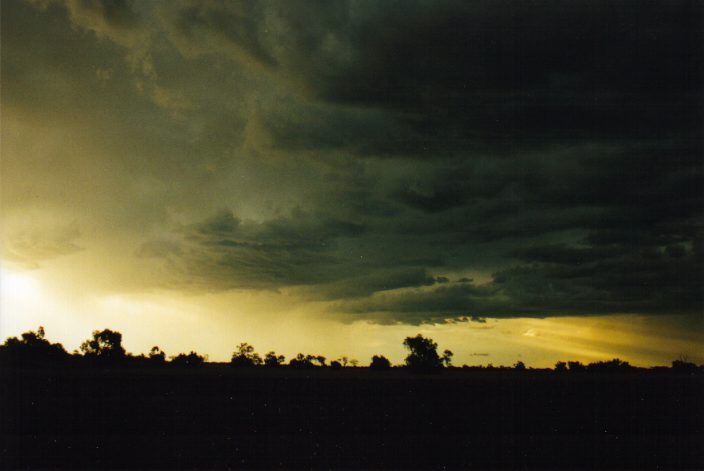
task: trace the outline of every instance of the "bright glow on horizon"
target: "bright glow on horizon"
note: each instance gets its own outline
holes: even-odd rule
[[[40,283],[33,277],[26,273],[10,271],[4,268],[0,268],[0,335],[3,339],[14,334],[19,330],[25,327],[19,315],[20,312],[34,312],[42,303],[43,292]]]

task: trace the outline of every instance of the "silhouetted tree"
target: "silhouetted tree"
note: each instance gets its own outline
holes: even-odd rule
[[[385,356],[381,355],[374,355],[369,366],[369,369],[382,371],[383,370],[388,370],[391,368],[391,364],[389,360]]]
[[[570,372],[582,372],[586,370],[586,367],[581,362],[577,361],[568,361],[568,367]]]
[[[264,365],[268,367],[277,367],[283,365],[285,362],[285,355],[278,355],[273,351],[269,351],[265,356],[264,361]]]
[[[333,369],[337,370],[342,369],[343,366],[342,365],[338,360],[332,360],[330,364],[330,368]]]
[[[175,366],[184,367],[197,367],[202,366],[205,361],[205,357],[198,354],[194,351],[192,351],[188,354],[182,353],[172,358],[170,363]]]
[[[567,371],[567,363],[563,361],[558,361],[555,365],[555,371],[558,372],[562,373]]]
[[[452,351],[446,349],[445,351],[444,349],[443,355],[441,358],[441,360],[445,367],[450,367],[451,365],[453,355],[454,355]]]
[[[125,350],[122,346],[122,334],[118,332],[107,329],[100,331],[94,331],[92,339],[87,340],[81,344],[80,349],[84,356],[88,358],[98,359],[102,361],[107,361],[116,362],[124,359],[126,354]]]
[[[36,332],[30,331],[21,334],[21,338],[13,337],[7,339],[4,344],[0,346],[0,363],[4,364],[27,365],[31,364],[39,366],[45,364],[54,363],[64,361],[70,358],[68,354],[60,343],[52,343],[45,339],[45,333],[44,328],[40,326]]]
[[[350,358],[349,363],[352,367],[357,367],[359,362],[357,359],[351,359]]]
[[[234,367],[249,367],[261,365],[263,363],[261,357],[254,351],[254,347],[247,343],[240,343],[237,348],[238,348],[233,354],[231,360],[231,365]]]
[[[525,371],[526,369],[525,363],[521,361],[517,361],[514,365],[513,368],[518,371]]]
[[[406,366],[413,370],[426,372],[438,370],[443,367],[443,363],[448,362],[453,353],[447,350],[442,358],[437,354],[437,344],[432,339],[423,337],[420,333],[415,337],[408,337],[404,340],[403,344],[411,353],[405,358]]]
[[[337,361],[342,365],[340,366],[345,367],[348,365],[349,361],[347,356],[342,356]]]

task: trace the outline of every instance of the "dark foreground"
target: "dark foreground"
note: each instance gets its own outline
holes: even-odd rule
[[[237,468],[422,469],[704,469],[704,377],[669,372],[645,372],[610,374],[560,374],[552,372],[473,371],[457,370],[434,376],[414,376],[402,370],[377,373],[361,369],[310,371],[272,370],[240,371],[213,365],[196,370],[14,369],[2,370],[0,463],[3,468],[103,469],[107,468],[220,469]]]

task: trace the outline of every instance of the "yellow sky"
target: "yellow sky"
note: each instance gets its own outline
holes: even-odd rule
[[[299,308],[287,311],[284,300],[253,293],[227,293],[185,296],[176,292],[157,292],[150,294],[114,294],[82,296],[78,293],[61,293],[31,270],[21,271],[4,268],[0,273],[0,335],[3,339],[43,325],[52,341],[62,342],[69,351],[77,348],[93,329],[110,328],[123,332],[126,350],[135,353],[147,352],[156,343],[169,354],[195,350],[215,361],[227,361],[238,342],[252,343],[261,354],[273,349],[290,357],[299,352],[321,354],[331,359],[344,355],[358,359],[365,365],[373,354],[385,354],[395,363],[401,363],[405,354],[401,344],[406,336],[422,333],[438,342],[441,349],[447,348],[455,352],[455,364],[510,365],[520,360],[533,367],[550,367],[558,360],[596,361],[618,357],[641,366],[664,365],[681,356],[701,363],[701,336],[682,327],[688,319],[670,318],[666,322],[655,316],[623,315],[576,317],[555,317],[544,319],[487,319],[486,323],[469,322],[434,325],[382,325],[359,321],[345,324],[325,317],[324,312]]]

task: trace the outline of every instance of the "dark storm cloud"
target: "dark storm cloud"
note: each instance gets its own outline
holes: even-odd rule
[[[381,268],[352,276],[344,276],[339,280],[333,283],[329,283],[316,286],[307,294],[312,299],[318,300],[322,299],[333,300],[366,297],[378,292],[387,291],[403,288],[427,286],[444,282],[444,278],[430,276],[423,268],[403,267],[395,267],[390,269]]]
[[[397,130],[386,141],[376,138],[377,131],[369,132],[364,116],[341,115],[321,122],[307,118],[277,122],[272,128],[280,146],[337,146],[368,154],[426,155],[453,154],[467,148],[509,152],[515,145],[540,146],[545,139],[570,141],[577,138],[614,137],[647,138],[698,131],[702,112],[703,50],[702,5],[692,1],[658,2],[520,2],[389,2],[351,1],[332,4],[312,2],[179,4],[168,22],[175,42],[203,51],[228,53],[231,57],[257,63],[316,98],[329,103],[386,111],[387,127]]]
[[[701,288],[704,284],[701,248],[691,248],[680,245],[662,249],[636,250],[620,246],[618,250],[570,249],[560,246],[540,247],[523,251],[519,256],[529,262],[495,273],[490,282],[480,285],[468,283],[424,289],[403,290],[386,294],[380,293],[365,299],[343,301],[338,308],[344,312],[366,315],[380,322],[444,322],[448,319],[469,317],[473,322],[482,322],[483,316],[502,318],[518,316],[541,317],[556,315],[609,314],[616,313],[676,313],[691,314],[700,313],[704,302]]]
[[[500,159],[498,164],[484,165],[479,158],[467,163],[456,164],[452,173],[442,168],[436,175],[416,176],[392,195],[398,202],[414,210],[431,214],[449,212],[435,225],[469,240],[483,240],[517,236],[527,236],[572,229],[589,231],[588,240],[594,243],[604,238],[621,236],[633,239],[656,239],[661,245],[670,240],[690,239],[699,235],[704,195],[700,189],[704,183],[704,171],[697,143],[686,145],[665,143],[633,145],[602,143],[560,148],[535,154],[522,155],[512,159]],[[407,230],[423,225],[422,220],[413,220]]]
[[[580,314],[585,312],[598,313],[627,312],[654,313],[700,313],[704,302],[701,288],[704,284],[701,249],[684,244],[665,247],[635,248],[627,246],[615,247],[607,251],[597,248],[566,251],[564,247],[544,247],[522,255],[534,263],[522,267],[500,272],[495,275],[494,282],[504,294],[512,299],[516,306],[532,307],[536,311]]]
[[[405,120],[391,116],[384,110],[357,109],[319,103],[294,104],[290,108],[278,106],[265,112],[256,122],[257,130],[267,142],[271,150],[291,152],[312,150],[326,152],[343,149],[355,155],[394,156],[401,155],[415,155],[419,153],[420,140],[436,141],[423,135],[412,136],[413,129]]]
[[[338,148],[369,156],[388,155],[465,158],[467,151],[514,154],[517,148],[544,147],[546,141],[605,138],[684,138],[700,131],[704,69],[701,59],[704,40],[701,3],[690,1],[656,2],[524,2],[490,1],[468,2],[378,2],[353,0],[340,2],[205,2],[183,1],[157,4],[153,15],[146,15],[136,3],[67,1],[65,6],[76,23],[134,49],[145,48],[145,25],[158,24],[185,58],[223,56],[249,67],[259,68],[307,96],[337,108],[302,103],[287,113],[281,107],[269,109],[260,119],[274,146],[290,150]],[[152,66],[142,51],[138,56]]]
[[[260,223],[240,220],[227,210],[202,222],[181,228],[179,237],[170,239],[152,240],[143,244],[137,253],[140,257],[161,259],[166,269],[180,274],[178,284],[190,285],[197,289],[238,289],[247,288],[274,289],[298,286],[300,294],[314,300],[364,297],[378,292],[410,287],[428,286],[448,282],[447,278],[430,276],[423,268],[389,264],[386,260],[367,261],[351,253],[340,242],[344,240],[354,240],[363,237],[367,227],[356,223],[339,220],[322,214],[314,214],[295,209],[291,214]]]
[[[131,4],[128,0],[99,0],[87,2],[80,0],[68,0],[65,4],[72,16],[76,18],[83,18],[87,21],[94,24],[102,24],[109,28],[122,29],[129,29],[134,27],[139,24],[139,19]]]
[[[504,290],[496,283],[492,282],[481,285],[469,283],[436,286],[429,288],[412,288],[388,292],[380,292],[363,299],[351,299],[340,301],[334,308],[357,317],[368,318],[376,322],[388,324],[401,323],[419,324],[424,323],[470,322],[485,323],[483,315],[499,318],[522,316],[531,317],[541,317],[551,314],[532,306],[514,304],[514,300],[506,298]]]
[[[288,217],[281,217],[262,223],[244,222],[225,211],[201,223],[182,227],[179,239],[150,241],[142,246],[138,254],[143,257],[157,257],[165,260],[167,268],[183,275],[186,283],[198,288],[213,289],[248,288],[275,289],[286,286],[327,282],[340,276],[336,269],[342,261],[337,259],[330,249],[338,238],[359,236],[365,229],[361,225],[314,215],[298,210]]]
[[[219,52],[227,54],[250,63],[261,64],[265,69],[275,65],[275,60],[265,49],[258,38],[259,28],[264,27],[264,23],[260,5],[254,2],[213,2],[181,1],[160,9],[171,38],[183,53],[189,56]]]
[[[134,3],[128,0],[95,0],[91,1],[79,0],[29,0],[42,9],[53,8],[60,6],[64,8],[74,25],[93,32],[99,37],[105,37],[125,47],[136,48],[145,45],[137,43],[145,40],[147,35],[142,19],[136,10]]]
[[[531,138],[555,135],[578,136],[647,134],[653,129],[689,127],[701,111],[691,100],[701,101],[702,66],[700,60],[702,44],[701,5],[693,2],[642,3],[630,2],[530,2],[450,2],[405,4],[388,4],[356,27],[351,39],[358,54],[357,60],[327,82],[322,96],[332,101],[423,112],[425,124],[445,129],[448,123],[459,123],[465,136],[478,132],[486,137],[514,135]]]
[[[443,185],[443,188],[434,188],[428,194],[411,188],[402,188],[397,194],[398,200],[409,206],[428,212],[436,212],[441,211],[462,205],[465,201],[465,193],[462,189],[454,188],[450,185]]]
[[[560,148],[547,153],[523,155],[516,160],[500,159],[500,166],[478,164],[475,173],[463,166],[452,176],[436,165],[437,178],[416,169],[397,179],[413,181],[407,185],[363,179],[357,184],[366,191],[330,190],[317,204],[324,212],[300,212],[259,224],[243,223],[228,213],[188,228],[184,244],[189,248],[169,257],[186,277],[213,288],[253,287],[275,289],[294,286],[306,299],[333,301],[331,310],[384,323],[444,322],[454,318],[468,318],[626,313],[700,313],[703,303],[702,225],[701,166],[687,149],[594,145]],[[478,282],[454,274],[484,272],[489,280]],[[651,165],[635,165],[638,158],[649,159]],[[369,211],[369,207],[388,207],[384,212]],[[523,168],[511,172],[519,161]]]
[[[46,118],[46,109],[63,118],[70,107],[96,130],[96,145],[80,151],[100,156],[104,145],[122,179],[105,186],[122,189],[149,217],[139,218],[139,257],[159,264],[164,271],[155,284],[197,290],[259,289],[287,291],[307,301],[322,301],[335,314],[387,323],[466,321],[482,323],[486,317],[541,316],[621,313],[702,314],[704,270],[703,60],[704,6],[694,1],[459,2],[439,1],[126,2],[88,1],[42,2],[58,20],[35,23],[24,7],[8,6],[22,22],[3,19],[5,44],[28,45],[27,57],[3,53],[3,102]],[[61,55],[51,48],[60,42],[66,23],[74,28]],[[71,60],[74,49],[96,36],[82,59]],[[110,122],[92,119],[90,110],[109,110]],[[100,54],[128,61],[124,71]],[[135,175],[150,177],[139,185],[129,186]],[[88,69],[92,80],[76,80]]]

